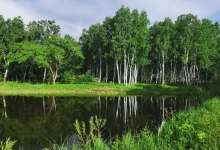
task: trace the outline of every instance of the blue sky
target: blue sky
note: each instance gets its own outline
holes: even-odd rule
[[[156,21],[162,21],[166,17],[170,17],[174,22],[179,15],[191,13],[198,16],[198,18],[206,18],[210,19],[214,21],[220,21],[220,0],[134,0],[70,0],[0,0],[0,14],[4,16],[4,18],[11,18],[21,16],[25,23],[26,24],[31,21],[36,20],[55,20],[57,24],[61,25],[61,31],[62,35],[69,34],[74,37],[77,41],[81,34],[83,28],[89,28],[90,25],[97,23],[102,23],[107,16],[114,16],[116,11],[123,5],[130,8],[132,10],[136,8],[140,11],[145,10],[152,24]]]

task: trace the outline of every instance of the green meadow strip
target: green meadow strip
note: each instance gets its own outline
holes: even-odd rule
[[[29,83],[9,82],[0,82],[0,95],[70,95],[83,96],[87,95],[104,96],[114,96],[123,95],[121,96],[130,95],[168,95],[189,94],[193,94],[197,93],[198,89],[196,86],[171,86],[167,85],[151,84],[145,84],[139,83],[135,85],[129,86],[124,86],[123,84],[103,83],[95,83],[73,84],[56,84],[55,86],[48,84],[33,84]]]

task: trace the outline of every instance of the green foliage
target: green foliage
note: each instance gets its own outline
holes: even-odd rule
[[[220,136],[220,130],[219,126],[220,122],[220,113],[219,111],[220,107],[220,103],[219,99],[213,99],[203,103],[203,105],[198,108],[191,108],[187,113],[181,112],[174,116],[171,120],[167,121],[162,132],[158,135],[150,131],[147,127],[138,133],[133,133],[129,132],[124,135],[121,139],[117,137],[111,140],[107,143],[98,136],[93,136],[95,132],[90,132],[86,136],[85,127],[85,123],[82,127],[78,122],[76,127],[79,134],[83,134],[88,139],[83,139],[84,143],[83,142],[84,147],[80,147],[76,145],[74,145],[70,148],[75,149],[82,149],[119,150],[134,150],[132,149],[138,150],[149,149],[160,150],[169,149],[173,150],[191,149],[211,149],[216,150],[220,149],[220,142],[219,144]],[[97,121],[101,128],[103,123],[104,126],[105,120],[100,120],[95,117],[90,119],[90,127],[92,123],[93,124],[90,130],[96,127],[95,125]]]
[[[101,130],[104,126],[106,123],[106,119],[102,119],[97,117],[97,116],[94,117],[92,116],[89,121],[90,127],[90,134],[93,140],[95,136],[96,137],[101,138]]]
[[[210,19],[199,19],[196,15],[190,14],[183,14],[178,16],[174,23],[170,18],[165,18],[164,21],[157,22],[149,28],[150,21],[145,11],[140,12],[136,9],[132,10],[130,8],[122,6],[113,17],[107,17],[103,22],[92,25],[87,29],[83,29],[79,42],[76,42],[70,35],[60,36],[60,26],[56,24],[55,20],[48,20],[32,21],[25,25],[21,17],[16,17],[12,19],[6,19],[0,14],[0,70],[4,81],[9,80],[28,81],[32,82],[39,81],[45,81],[45,75],[42,68],[47,68],[47,74],[55,84],[58,80],[64,83],[87,83],[95,80],[121,83],[123,79],[125,85],[133,85],[139,82],[153,82],[165,84],[166,83],[177,84],[182,83],[187,85],[208,83],[215,80],[219,73],[220,55],[220,35],[220,27],[218,22],[213,23]],[[75,81],[75,76],[65,72],[75,72],[80,68],[81,74]],[[89,78],[86,73],[89,69],[95,78]],[[61,75],[64,75],[62,79]]]
[[[89,140],[91,139],[90,135],[87,135],[86,130],[85,122],[81,122],[81,123],[77,120],[76,119],[74,126],[75,124],[75,127],[78,133],[78,137],[80,141],[84,144]]]
[[[177,114],[178,115],[165,125],[164,130],[163,129],[161,136],[160,134],[159,141],[161,141],[166,142],[166,146],[170,146],[174,149],[209,149],[211,145],[213,150],[214,149],[220,149],[220,145],[216,143],[220,138],[218,134],[219,134],[218,126],[219,124],[219,113],[218,109],[220,108],[220,102],[217,98],[212,100],[204,103],[202,107],[197,109],[190,109],[189,112],[185,113],[182,112]]]
[[[89,121],[89,134],[86,133],[86,127],[85,122],[82,121],[80,124],[78,120],[75,121],[75,125],[74,123],[76,129],[78,133],[78,137],[82,144],[86,146],[86,142],[88,144],[87,142],[91,142],[100,143],[101,137],[101,130],[105,124],[106,123],[106,119],[102,119],[97,117],[97,116],[94,117],[92,116]]]
[[[17,142],[15,141],[11,141],[10,138],[7,138],[5,142],[1,141],[0,142],[0,150],[12,150],[13,145]]]
[[[53,140],[54,141],[49,141],[50,143],[50,147],[49,148],[45,148],[42,150],[69,150],[71,147],[71,150],[77,150],[81,148],[77,146],[75,146],[67,147],[66,144],[66,138],[65,140],[60,142],[62,143],[60,144]]]
[[[62,82],[68,84],[77,82],[76,81],[76,75],[74,75],[74,73],[69,71],[68,72],[64,72],[64,74],[62,76]]]
[[[97,84],[98,81],[96,77],[95,79],[95,77],[91,75],[91,71],[89,71],[91,70],[87,71],[85,75],[80,75],[76,76],[74,83],[78,84],[87,83],[96,82]]]

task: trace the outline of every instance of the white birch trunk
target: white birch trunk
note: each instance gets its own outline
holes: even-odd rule
[[[106,84],[108,81],[108,70],[107,57],[106,60]]]
[[[46,72],[47,68],[45,66],[44,70],[43,83],[45,82],[46,76]]]
[[[99,77],[98,82],[101,82],[102,72],[102,61],[101,54],[101,50],[99,49],[100,54],[99,59],[99,67],[100,65],[99,70]]]
[[[162,52],[162,84],[166,83],[164,81],[164,73],[165,75],[164,71],[165,63],[164,56],[164,52]]]
[[[134,71],[134,84],[138,83],[137,82],[138,74],[138,65],[135,64]]]
[[[116,57],[116,63],[115,61],[116,64],[116,68],[118,77],[118,81],[119,85],[121,82],[120,71],[118,59]]]
[[[8,71],[9,61],[6,61],[6,69],[4,75],[4,77],[3,81],[6,81],[7,79],[8,72],[9,70]]]

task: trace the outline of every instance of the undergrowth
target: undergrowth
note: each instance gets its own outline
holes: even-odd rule
[[[13,141],[9,139],[11,138],[7,138],[6,141],[0,141],[0,150],[12,150],[12,148],[16,142],[17,141]]]

